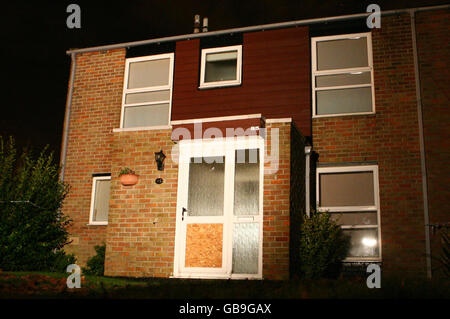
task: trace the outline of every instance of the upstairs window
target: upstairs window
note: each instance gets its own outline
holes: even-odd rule
[[[99,176],[93,178],[92,192],[91,199],[91,208],[90,215],[89,224],[94,225],[106,225],[108,222],[109,204],[110,194],[111,176]]]
[[[126,128],[153,127],[169,125],[170,117],[172,93],[173,67],[174,53],[126,59],[124,88],[122,104],[121,127]]]
[[[349,235],[351,239],[351,247],[346,261],[379,261],[381,257],[380,234],[378,176],[378,166],[374,165],[368,166],[322,167],[317,168],[317,178],[318,210],[328,212],[331,216],[342,228],[345,234]]]
[[[371,33],[360,33],[358,34],[352,34],[312,38],[312,73],[313,117],[318,117],[361,114],[370,114],[375,112],[373,77],[373,70],[371,37]]]
[[[217,48],[203,49],[201,55],[201,64],[200,87],[201,88],[241,85],[242,52],[242,48],[241,44],[236,46],[230,46]]]

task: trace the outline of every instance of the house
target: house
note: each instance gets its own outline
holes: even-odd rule
[[[94,246],[106,242],[105,276],[287,279],[293,270],[298,238],[299,217],[313,209],[325,210],[335,217],[352,239],[352,247],[345,262],[349,265],[379,263],[385,272],[432,276],[432,255],[439,254],[439,237],[432,226],[448,223],[450,190],[442,176],[449,176],[448,116],[449,6],[432,7],[381,12],[381,28],[368,29],[366,22],[367,13],[192,34],[67,51],[72,59],[63,141],[61,178],[72,186],[62,211],[72,218],[70,251],[75,253],[81,265],[94,253]],[[119,181],[119,173],[125,166],[138,174],[138,184],[125,186]],[[155,153],[166,158],[157,163]]]

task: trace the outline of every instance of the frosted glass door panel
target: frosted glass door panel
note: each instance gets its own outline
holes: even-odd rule
[[[258,273],[259,241],[259,223],[235,223],[233,229],[233,233],[232,272],[235,274],[254,274]]]
[[[223,216],[224,198],[224,177],[225,161],[224,157],[206,157],[204,158],[192,158],[189,167],[188,206],[188,216]]]
[[[234,215],[240,216],[245,215],[259,215],[259,180],[260,174],[259,149],[247,149],[245,150],[236,150],[235,165],[234,206]]]

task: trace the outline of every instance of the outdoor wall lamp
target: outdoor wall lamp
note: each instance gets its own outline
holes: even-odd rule
[[[155,160],[157,164],[157,168],[159,171],[163,171],[164,169],[164,161],[166,157],[162,150],[159,151],[161,152],[155,152]]]

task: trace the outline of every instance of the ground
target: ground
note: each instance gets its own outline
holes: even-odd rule
[[[368,289],[364,278],[358,278],[334,280],[300,280],[286,281],[210,280],[157,279],[153,278],[137,279],[87,276],[82,277],[81,288],[67,289],[66,281],[68,274],[62,273],[20,272],[1,272],[0,277],[0,299],[21,298],[112,298],[126,299],[130,298],[149,299],[269,299],[297,299],[352,298],[439,298],[450,299],[450,286],[447,281],[402,281],[395,279],[382,280],[382,287],[378,289]]]

